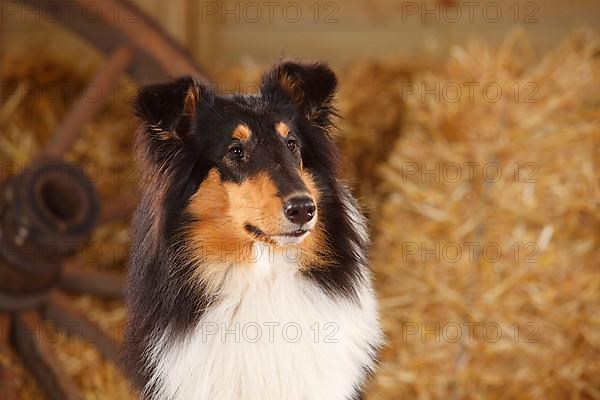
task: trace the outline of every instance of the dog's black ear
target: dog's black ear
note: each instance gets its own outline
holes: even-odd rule
[[[143,88],[138,96],[135,106],[136,115],[143,121],[146,134],[152,139],[166,142],[171,141],[181,144],[192,134],[194,118],[200,108],[208,107],[212,104],[214,96],[211,88],[203,82],[191,77],[182,77],[172,82],[152,85]]]
[[[321,63],[305,64],[307,63],[284,62],[276,66],[263,77],[261,91],[263,96],[273,101],[289,101],[303,114],[311,121],[317,121],[329,115],[333,111],[332,104],[337,86],[337,79],[334,72],[326,65]]]

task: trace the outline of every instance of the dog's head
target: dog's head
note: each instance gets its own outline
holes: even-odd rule
[[[250,242],[261,241],[277,245],[302,242],[319,230],[320,207],[324,194],[321,189],[335,168],[333,144],[328,131],[331,125],[332,103],[338,80],[326,65],[285,62],[277,66],[263,77],[260,92],[255,95],[217,96],[209,85],[191,78],[182,78],[170,83],[146,87],[139,96],[135,110],[144,123],[140,141],[145,169],[147,189],[156,192],[147,194],[161,200],[150,202],[151,211],[164,227],[179,222],[187,214],[189,227],[205,240]]]

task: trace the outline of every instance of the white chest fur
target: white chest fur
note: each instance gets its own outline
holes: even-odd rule
[[[368,283],[359,289],[359,301],[332,299],[313,283],[298,274],[296,265],[272,254],[247,267],[236,267],[224,276],[221,301],[211,306],[197,326],[183,341],[173,342],[168,332],[158,339],[152,354],[155,370],[152,382],[158,399],[193,400],[349,400],[365,379],[365,369],[373,366],[372,348],[379,345],[381,338],[374,295]]]

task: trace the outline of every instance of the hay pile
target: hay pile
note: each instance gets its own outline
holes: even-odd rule
[[[363,205],[374,211],[377,207],[373,194],[380,180],[380,175],[374,173],[381,162],[386,159],[393,148],[393,144],[401,131],[405,116],[404,88],[411,80],[411,76],[416,67],[400,60],[378,61],[355,65],[342,72],[338,104],[340,113],[338,144],[347,161],[345,171],[346,178],[361,197]]]
[[[450,91],[436,102],[435,96],[407,96],[406,123],[387,161],[377,169],[382,181],[375,195],[380,208],[375,223],[376,236],[372,256],[381,302],[382,315],[390,346],[383,352],[383,363],[373,385],[370,399],[600,399],[600,203],[600,70],[597,39],[581,34],[570,39],[539,60],[523,35],[516,33],[496,51],[478,43],[454,49],[441,72],[416,75],[414,82],[429,89],[467,82],[494,83],[503,90],[503,97],[494,103],[495,95],[476,89],[472,98],[465,92],[459,99]],[[515,98],[515,83],[522,92]]]

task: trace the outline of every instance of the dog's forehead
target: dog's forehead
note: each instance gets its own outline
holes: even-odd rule
[[[256,119],[265,118],[274,111],[272,105],[267,102],[260,96],[248,95],[229,95],[221,97],[215,104],[217,112],[228,114],[231,116],[244,116],[250,119]]]
[[[293,129],[293,116],[276,108],[265,105],[258,99],[248,98],[245,97],[241,98],[231,98],[229,102],[223,104],[216,111],[223,123],[224,127],[224,134],[243,141],[247,141],[253,139],[287,137]]]

